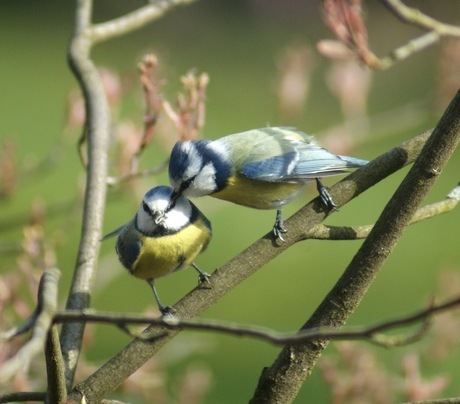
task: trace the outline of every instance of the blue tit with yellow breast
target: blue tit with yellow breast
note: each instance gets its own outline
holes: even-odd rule
[[[201,271],[193,262],[199,253],[206,248],[212,237],[211,223],[192,202],[183,196],[177,197],[173,208],[165,211],[170,204],[172,199],[173,189],[166,186],[159,186],[149,190],[145,195],[139,208],[133,219],[113,232],[104,237],[104,239],[117,235],[116,249],[120,262],[133,276],[146,281],[151,287],[160,310],[162,314],[171,314],[173,311],[171,307],[162,305],[154,284],[154,280],[186,267],[193,266],[199,273],[200,282],[208,282],[209,275]]]
[[[267,127],[229,135],[213,141],[203,140],[180,141],[175,144],[170,157],[169,168],[169,176],[171,185],[174,189],[171,206],[174,206],[174,200],[181,195],[189,197],[197,197],[206,195],[256,209],[277,209],[276,220],[273,229],[275,236],[283,241],[282,233],[286,232],[280,208],[301,193],[306,183],[316,180],[318,190],[322,200],[329,209],[337,208],[324,185],[320,182],[320,177],[336,175],[346,173],[348,169],[367,165],[367,161],[350,157],[337,155],[319,146],[313,137],[292,128],[280,127]]]

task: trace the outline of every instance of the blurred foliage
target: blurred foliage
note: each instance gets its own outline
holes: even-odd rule
[[[317,136],[319,141],[334,152],[370,159],[434,125],[450,97],[444,60],[452,56],[448,41],[415,56],[386,72],[373,72],[366,78],[357,78],[357,69],[348,76],[357,80],[351,90],[337,88],[347,79],[337,75],[350,66],[322,58],[314,48],[318,40],[332,37],[318,17],[317,3],[308,1],[201,1],[170,13],[165,18],[136,33],[97,46],[93,55],[98,65],[110,70],[122,96],[113,106],[114,151],[120,123],[128,125],[128,132],[141,135],[145,109],[136,66],[145,54],[153,52],[159,59],[158,79],[165,80],[161,88],[166,99],[173,100],[181,89],[180,78],[192,69],[209,74],[205,126],[199,136],[211,138],[267,125],[292,125]],[[29,1],[0,3],[0,35],[2,39],[2,93],[0,97],[2,153],[1,237],[0,274],[20,271],[28,283],[30,273],[40,274],[41,264],[34,262],[34,269],[23,270],[19,245],[24,242],[23,227],[39,223],[63,274],[60,289],[63,307],[71,279],[79,238],[84,169],[75,150],[82,128],[69,122],[69,110],[76,102],[69,94],[78,87],[66,64],[66,48],[73,24],[73,3],[52,1],[39,4]],[[312,313],[349,262],[361,242],[314,242],[296,245],[245,282],[209,310],[203,317],[266,326],[279,330],[296,330]],[[459,272],[458,231],[460,216],[459,210],[409,228],[349,324],[369,324],[410,312],[424,306],[433,294],[438,292],[437,281],[444,272]],[[158,372],[163,397],[187,391],[187,379],[199,375],[206,391],[204,402],[234,403],[246,401],[252,395],[262,368],[271,364],[280,349],[254,341],[186,332],[151,362],[138,379],[148,384],[150,372]],[[196,263],[210,273],[271,229],[274,212],[256,211],[208,198],[195,201],[213,222],[214,241]],[[141,313],[155,303],[146,284],[129,277],[118,263],[112,241],[104,242],[93,305],[94,309]],[[109,188],[104,227],[107,233],[131,218],[144,192],[155,185],[168,183],[166,171]],[[403,170],[367,192],[326,220],[328,224],[352,225],[373,223],[407,171]],[[369,3],[368,22],[370,41],[376,53],[384,54],[413,35],[416,30],[401,24],[377,3]],[[91,326],[85,345],[87,368],[106,361],[129,341],[128,337],[109,326]],[[163,163],[178,135],[164,113],[159,120],[161,129],[139,160],[139,169],[148,169]],[[186,270],[157,282],[165,303],[172,304],[196,285],[196,272]],[[330,402],[331,393],[318,368],[300,393],[296,402]],[[429,343],[424,340],[412,346],[390,350],[374,349],[372,354],[387,367],[390,374],[400,375],[400,357],[422,349]],[[452,381],[460,380],[458,343],[442,365],[424,359],[420,366],[424,375],[449,374]],[[442,199],[459,180],[460,155],[457,151],[426,203]],[[95,1],[95,21],[103,21],[128,11],[126,1]],[[294,90],[305,85],[305,92],[298,93],[297,104],[286,106],[281,84],[288,74],[293,74]],[[447,20],[458,13],[458,4],[444,1],[436,16]],[[313,186],[307,195],[284,209],[286,218],[315,195]],[[124,394],[133,402],[141,402],[127,381]],[[460,396],[459,384],[451,382],[443,393]],[[22,317],[19,310],[8,307],[5,316]],[[117,174],[117,161],[112,161],[111,175]],[[128,8],[144,4],[133,0]],[[424,7],[437,8],[434,1]],[[42,210],[37,220],[37,204]]]

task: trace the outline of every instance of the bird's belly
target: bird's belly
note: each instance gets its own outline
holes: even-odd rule
[[[242,177],[236,177],[231,179],[224,189],[210,195],[216,198],[228,201],[241,205],[259,209],[277,209],[289,202],[300,194],[306,184],[299,182],[273,182],[252,180]]]
[[[138,258],[134,264],[131,271],[132,275],[140,279],[158,278],[169,274],[173,272],[191,265],[196,257],[207,244],[209,241],[209,237],[197,237],[196,232],[202,231],[192,226],[190,226],[178,234],[156,238],[145,238]]]

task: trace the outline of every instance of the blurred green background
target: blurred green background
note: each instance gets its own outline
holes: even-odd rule
[[[145,53],[154,52],[159,58],[164,94],[171,100],[181,88],[178,78],[192,68],[209,74],[211,80],[207,94],[206,126],[200,135],[210,139],[249,129],[269,125],[293,125],[327,143],[333,127],[347,128],[343,109],[327,83],[333,62],[316,52],[316,41],[333,37],[321,21],[318,1],[203,1],[178,9],[144,29],[95,47],[93,55],[97,64],[117,72],[131,90],[113,120],[131,119],[140,127],[144,110],[135,67]],[[73,200],[81,192],[84,172],[75,149],[80,130],[65,128],[68,92],[78,87],[66,63],[66,48],[73,24],[74,2],[0,2],[1,74],[0,110],[2,114],[0,137],[13,140],[19,177],[14,193],[0,200],[1,239],[6,243],[20,241],[23,218],[27,217],[35,200],[51,206]],[[291,248],[222,299],[201,317],[264,326],[283,331],[296,331],[313,312],[346,267],[361,242],[326,242],[308,241]],[[364,325],[407,314],[425,306],[432,294],[439,294],[438,281],[441,273],[460,270],[459,237],[460,210],[409,227],[348,325]],[[373,72],[367,101],[366,128],[347,153],[369,160],[408,139],[434,126],[442,112],[440,92],[442,79],[441,66],[444,61],[440,45],[420,53],[386,71]],[[244,403],[251,397],[262,369],[272,363],[281,348],[251,340],[184,331],[161,355],[158,363],[152,367],[163,376],[160,382],[174,396],[178,383],[191,366],[198,366],[210,375],[211,382],[205,403]],[[271,229],[275,212],[256,211],[208,198],[194,201],[212,221],[214,232],[213,242],[196,263],[210,273]],[[155,304],[146,284],[129,277],[116,258],[113,240],[103,243],[93,307],[99,310],[141,312]],[[311,78],[309,96],[299,115],[288,116],[280,111],[276,88],[280,75],[280,61],[289,49],[310,48]],[[59,240],[57,248],[58,266],[63,273],[59,290],[63,307],[71,279],[80,234],[81,208],[73,213],[66,211],[49,216],[46,222],[46,235]],[[327,219],[328,225],[373,224],[408,169],[382,182]],[[369,2],[367,21],[371,46],[381,56],[421,32],[397,21],[379,3]],[[109,188],[104,231],[109,232],[132,217],[144,192],[152,186],[168,183],[166,172],[137,181],[135,197],[121,187]],[[86,359],[102,364],[128,343],[129,338],[110,326],[93,326],[91,343],[86,348]],[[171,305],[197,284],[195,271],[185,270],[156,283],[163,301]],[[422,362],[423,377],[449,373],[452,381],[443,394],[460,397],[459,349],[455,349],[443,363]],[[460,155],[457,151],[426,201],[430,203],[443,199],[459,180]],[[329,403],[329,389],[317,368],[295,402]],[[410,346],[387,350],[375,348],[378,360],[397,376],[401,373],[399,358],[406,353],[424,349],[425,340]],[[94,13],[97,22],[115,18],[143,2],[96,1]],[[158,137],[139,161],[142,169],[161,164],[177,134],[171,132],[167,143]],[[458,3],[425,1],[424,10],[448,21],[460,12]],[[17,256],[13,253],[0,255],[0,273],[6,273],[16,267]],[[316,195],[312,191],[283,210],[286,218]],[[149,402],[129,391],[112,396],[133,402]],[[341,147],[340,134],[331,143]],[[334,354],[333,343],[324,355]]]

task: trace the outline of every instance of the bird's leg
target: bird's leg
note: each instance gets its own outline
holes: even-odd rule
[[[282,216],[281,209],[278,209],[277,212],[275,222],[273,228],[273,232],[276,238],[280,239],[283,243],[286,240],[282,237],[282,233],[286,233],[287,231],[284,226],[284,219]]]
[[[328,189],[327,187],[323,185],[319,178],[316,178],[317,189],[321,199],[324,204],[330,209],[338,210],[337,206],[332,199],[331,195],[329,194]]]
[[[175,310],[170,306],[164,306],[161,302],[158,294],[155,287],[153,278],[150,278],[146,280],[153,292],[159,309],[162,314],[163,315],[167,315],[172,316],[175,312]]]
[[[194,263],[192,263],[193,268],[199,273],[199,282],[202,283],[206,283],[210,284],[209,277],[210,279],[210,275],[208,273],[204,272]]]

